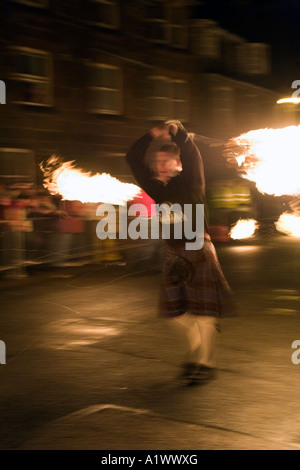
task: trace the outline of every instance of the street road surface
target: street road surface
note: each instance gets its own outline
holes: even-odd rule
[[[33,271],[26,280],[0,282],[1,294],[0,340],[6,344],[6,364],[0,365],[0,449],[97,449],[101,450],[192,449],[300,449],[299,365],[292,362],[292,353],[297,358],[297,350],[292,348],[292,343],[300,338],[300,240],[278,237],[270,240],[253,243],[232,243],[216,246],[221,264],[234,292],[240,316],[222,320],[218,348],[218,372],[215,380],[202,386],[185,388],[178,383],[177,376],[181,360],[182,345],[165,322],[158,317],[156,309],[160,273],[158,267],[148,263],[110,266],[97,263],[83,267]]]

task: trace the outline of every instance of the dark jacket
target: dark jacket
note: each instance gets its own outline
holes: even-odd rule
[[[145,162],[145,158],[148,148],[152,141],[152,137],[149,132],[136,141],[127,153],[126,158],[132,170],[134,177],[141,188],[158,204],[166,203],[170,204],[179,203],[183,209],[183,204],[192,204],[194,209],[197,204],[204,204],[205,190],[205,183],[203,163],[199,150],[184,128],[179,127],[176,135],[171,135],[172,140],[177,144],[180,149],[180,157],[182,164],[182,171],[175,176],[167,183],[165,183],[155,178],[152,171]],[[172,245],[182,244],[186,240],[183,236],[181,240],[175,240],[171,238],[168,243]]]

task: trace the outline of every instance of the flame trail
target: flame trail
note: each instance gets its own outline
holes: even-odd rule
[[[40,167],[44,175],[44,186],[48,189],[51,194],[60,194],[64,200],[77,200],[83,203],[109,203],[119,205],[123,205],[129,200],[138,195],[141,189],[134,184],[124,183],[117,179],[106,173],[92,175],[91,172],[86,172],[74,166],[74,161],[63,162],[58,156],[52,155],[45,164],[41,163]]]
[[[291,195],[300,195],[300,126],[290,126],[285,128],[277,129],[268,128],[264,129],[252,130],[235,138],[230,139],[226,144],[224,155],[230,164],[234,163],[238,165],[241,176],[251,181],[255,182],[257,188],[260,192],[276,196]]]

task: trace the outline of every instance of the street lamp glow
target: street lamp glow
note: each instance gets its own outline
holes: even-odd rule
[[[298,104],[300,103],[300,98],[292,97],[287,98],[279,99],[277,102],[277,104],[287,103]]]

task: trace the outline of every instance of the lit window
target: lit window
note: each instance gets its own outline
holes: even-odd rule
[[[88,110],[91,112],[106,114],[111,114],[120,115],[123,111],[123,97],[122,72],[121,68],[115,66],[100,64],[90,65],[89,72],[88,101]]]
[[[13,46],[9,48],[10,53],[11,71],[9,77],[12,82],[12,87],[11,92],[12,96],[11,100],[16,103],[40,106],[53,106],[52,75],[52,58],[50,54],[46,52],[33,49]]]
[[[149,97],[150,109],[150,119],[160,120],[169,119],[176,119],[185,122],[189,120],[188,111],[188,91],[187,82],[183,80],[177,80],[164,77],[150,77],[151,92]]]
[[[120,6],[118,0],[87,0],[85,3],[86,15],[87,21],[93,24],[104,27],[114,29],[119,29],[120,25]]]

